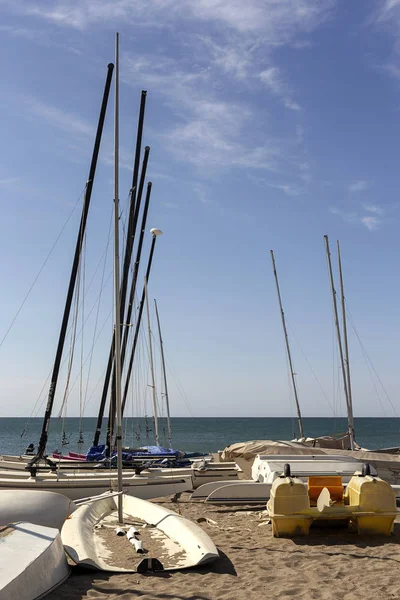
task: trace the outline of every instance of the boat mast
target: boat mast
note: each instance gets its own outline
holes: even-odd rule
[[[351,437],[352,447],[354,447],[355,434],[352,399],[351,380],[350,373],[349,354],[347,330],[347,323],[345,303],[344,288],[342,269],[340,249],[339,241],[337,241],[338,263],[340,280],[342,312],[343,332],[345,355],[345,361],[347,381],[348,397],[349,400],[348,405],[348,420],[349,430],[351,433]]]
[[[73,298],[80,259],[92,191],[97,164],[103,129],[111,82],[114,65],[109,63],[96,134],[89,175],[86,185],[80,226],[75,251],[68,290],[60,332],[54,365],[51,379],[47,402],[37,455],[29,462],[30,467],[42,458],[46,449],[49,425],[53,406],[58,379],[69,318]]]
[[[325,243],[328,266],[330,281],[333,305],[335,324],[341,365],[343,377],[343,383],[346,402],[348,418],[348,430],[349,432],[351,449],[354,449],[354,433],[350,424],[350,420],[349,416],[351,412],[349,401],[348,389],[347,382],[341,337],[336,298],[336,291],[334,285],[333,275],[331,261],[331,256],[329,246],[328,235],[324,236]]]
[[[154,366],[153,359],[152,342],[152,338],[150,322],[150,314],[149,309],[148,294],[147,279],[145,279],[144,285],[146,308],[148,327],[149,351],[152,383],[153,409],[154,413],[155,435],[156,445],[159,446],[158,414],[157,407],[156,390],[155,383]]]
[[[135,155],[132,184],[130,192],[130,204],[127,239],[125,252],[122,283],[121,288],[121,322],[124,322],[124,313],[129,272],[131,258],[134,242],[143,188],[147,165],[149,150],[146,146],[139,188],[139,192],[137,193],[138,168],[140,156],[144,116],[147,91],[142,91],[140,106]],[[98,414],[96,428],[92,445],[97,446],[99,442],[107,397],[111,376],[113,371],[113,377],[112,398],[113,405],[109,412],[115,416],[115,373],[113,370],[114,348],[115,340],[113,334],[108,360],[106,372]],[[114,424],[114,417],[112,424]]]
[[[277,292],[281,315],[283,329],[290,369],[292,382],[295,401],[298,418],[299,429],[300,433],[300,437],[303,438],[304,436],[302,419],[298,397],[297,387],[295,377],[295,373],[293,367],[290,350],[285,318],[281,298],[279,285],[273,250],[271,250],[271,256],[276,285]]]
[[[122,425],[121,402],[121,362],[120,358],[121,344],[121,326],[120,303],[120,277],[119,254],[119,34],[116,32],[115,49],[115,104],[114,108],[115,112],[114,127],[114,291],[115,325],[114,336],[115,342],[114,346],[115,350],[114,359],[117,425],[117,458],[118,480],[118,519],[119,523],[123,523],[122,472]]]
[[[145,299],[145,290],[143,286],[143,289],[137,316],[136,323],[135,332],[127,370],[123,395],[122,400],[122,416],[124,413],[127,397],[130,381],[133,364],[137,345]],[[162,234],[161,230],[152,228],[150,232],[152,235],[152,240],[145,277],[145,279],[148,283],[150,274],[156,241],[157,237]],[[148,186],[151,186],[150,181]]]
[[[170,413],[169,399],[168,392],[166,371],[165,364],[164,349],[159,316],[157,302],[155,298],[154,300],[155,307],[158,329],[162,363],[162,368],[164,384],[165,395],[167,415],[167,423],[168,433],[169,447],[172,448],[172,431]]]

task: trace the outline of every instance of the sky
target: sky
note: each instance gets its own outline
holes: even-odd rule
[[[169,370],[171,413],[175,416],[291,416],[295,413],[270,254],[274,249],[303,415],[308,416],[337,416],[345,413],[323,236],[328,234],[337,286],[336,241],[340,239],[349,322],[349,343],[355,416],[391,416],[400,414],[398,387],[399,279],[398,201],[400,125],[400,0],[246,0],[84,0],[42,1],[0,0],[0,44],[1,78],[0,249],[0,416],[42,415],[47,390],[45,382],[53,363],[107,66],[114,58],[114,31],[120,32],[120,174],[121,232],[123,236],[133,160],[140,92],[148,90],[143,143],[151,147],[147,180],[153,183],[144,254],[147,261],[153,226],[165,232],[158,240],[148,293],[158,301]],[[106,252],[113,201],[113,100],[111,96],[90,210],[82,282],[79,323],[88,315],[88,329],[77,341],[73,367],[78,374],[96,335],[95,352],[67,401],[67,415],[83,414],[81,388],[87,389],[84,416],[96,415],[112,328],[111,241]],[[136,368],[132,405],[150,402],[147,352],[144,339]],[[63,367],[54,414],[59,412],[68,372]],[[106,283],[99,308],[96,304],[103,270]]]

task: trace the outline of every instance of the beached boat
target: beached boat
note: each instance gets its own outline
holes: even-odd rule
[[[109,491],[115,491],[117,486],[117,472],[107,477],[85,476],[69,476],[63,473],[48,477],[39,475],[33,477],[21,478],[0,477],[0,493],[4,490],[34,490],[58,492],[73,500],[85,497],[99,495]],[[124,493],[146,499],[151,499],[192,490],[192,481],[190,477],[173,476],[169,477],[149,477],[142,475],[132,475],[122,479]]]
[[[284,476],[274,481],[271,491],[271,496],[267,506],[268,512],[272,522],[272,532],[275,537],[292,537],[298,535],[308,535],[311,524],[315,521],[343,521],[353,525],[359,534],[369,535],[374,534],[388,535],[393,532],[394,522],[398,514],[395,494],[390,485],[381,479],[370,474],[369,464],[363,465],[362,473],[357,473],[351,478],[345,490],[341,476],[319,477],[321,476],[310,477],[307,483],[298,478],[292,476],[290,465],[286,463]]]
[[[69,569],[58,529],[21,521],[0,527],[0,600],[36,600],[44,597],[62,583],[69,576]]]
[[[204,501],[211,504],[259,504],[265,502],[270,498],[270,494],[274,481],[281,477],[286,463],[290,463],[293,475],[304,480],[314,476],[340,476],[345,486],[350,481],[357,469],[361,470],[362,464],[353,457],[337,455],[313,455],[309,456],[295,455],[281,455],[263,456],[258,455],[254,461],[251,472],[252,479],[244,479],[234,482],[230,481],[210,483],[199,487],[193,493],[191,497],[192,501]],[[398,499],[400,497],[400,485],[391,485]],[[377,471],[371,466],[371,473],[377,476]]]
[[[0,526],[2,526],[19,521],[23,521],[38,525],[54,528],[61,529],[65,520],[76,508],[75,504],[68,498],[64,495],[48,491],[32,490],[13,490],[0,490]]]
[[[153,559],[157,558],[165,570],[181,569],[200,565],[218,559],[218,551],[209,536],[197,525],[174,512],[150,502],[129,496],[123,495],[123,516],[125,531],[133,527],[139,532],[134,538],[142,541],[144,548]],[[108,571],[137,572],[140,557],[126,536],[117,536],[114,531],[118,525],[117,508],[117,501],[115,497],[96,501],[78,508],[65,523],[62,529],[62,540],[68,556],[77,564],[86,567]]]
[[[131,477],[140,473],[148,477],[191,477],[193,490],[206,483],[229,480],[236,481],[241,469],[233,462],[215,462],[203,459],[193,459],[188,467],[178,467],[148,466],[144,462],[140,467],[139,463],[136,467],[125,467],[123,471],[124,477]],[[116,475],[116,470],[115,466],[111,469],[106,465],[66,460],[54,460],[52,469],[48,464],[36,465],[30,470],[34,473],[39,474],[41,478],[52,479],[58,479],[66,475],[79,478],[93,475],[99,478],[110,478],[110,473]],[[27,469],[28,457],[8,456],[3,454],[0,458],[0,478],[11,479],[28,479],[31,472]]]
[[[109,571],[143,572],[149,570],[180,569],[201,564],[215,559],[219,556],[214,544],[204,531],[197,525],[169,510],[146,501],[123,494],[122,449],[121,364],[119,286],[118,276],[119,272],[118,250],[119,230],[119,215],[118,202],[115,202],[114,211],[115,218],[114,222],[115,326],[115,346],[114,350],[117,447],[117,497],[98,499],[77,509],[65,523],[62,530],[62,537],[65,549],[72,560],[79,565]],[[115,124],[114,175],[115,199],[119,198],[118,187],[118,32],[116,38],[115,109]],[[146,549],[152,558],[145,558],[137,564],[137,553],[143,553]],[[145,282],[146,296],[147,300],[147,282]],[[121,535],[115,535],[115,531]]]

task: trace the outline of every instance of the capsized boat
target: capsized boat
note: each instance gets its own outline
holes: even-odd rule
[[[21,521],[0,527],[0,600],[36,600],[45,596],[65,581],[69,574],[69,569],[58,529]]]
[[[372,476],[369,465],[363,465],[362,472],[356,472],[348,484],[345,491],[341,476],[321,477],[310,477],[307,484],[301,479],[291,476],[290,464],[286,464],[284,475],[273,483],[267,509],[272,522],[272,532],[275,537],[292,537],[298,535],[308,535],[311,524],[316,520],[323,521],[339,521],[353,524],[359,534],[364,535],[376,534],[387,535],[393,532],[394,522],[398,514],[395,493],[389,484],[378,477]]]
[[[174,570],[197,566],[218,559],[218,551],[209,536],[196,524],[170,510],[156,504],[123,494],[123,503],[124,525],[119,527],[128,530],[134,528],[137,533],[131,539],[140,543],[135,546],[142,546],[160,570]],[[108,497],[79,507],[65,522],[61,534],[65,550],[70,558],[77,564],[85,567],[107,571],[120,572],[141,572],[152,567],[152,561],[147,558],[144,562],[140,562],[140,556],[127,535],[117,536],[115,532],[118,522],[117,497]]]
[[[64,495],[48,491],[30,490],[4,490],[0,491],[0,526],[4,526],[10,523],[14,523],[18,521],[25,521],[34,524],[58,529],[60,530],[66,518],[74,511],[76,507],[74,503]]]

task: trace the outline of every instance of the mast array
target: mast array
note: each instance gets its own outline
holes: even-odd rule
[[[155,308],[158,328],[159,336],[159,340],[161,355],[162,366],[162,370],[164,385],[164,389],[166,405],[167,415],[167,421],[168,435],[169,447],[172,448],[172,431],[170,413],[169,399],[167,381],[165,362],[163,341],[162,336],[159,316],[157,303],[155,298],[154,300]]]
[[[57,385],[68,324],[82,249],[93,186],[103,130],[111,83],[114,65],[110,63],[107,69],[107,75],[100,112],[89,173],[85,191],[80,225],[71,272],[67,295],[56,353],[49,390],[48,397],[39,444],[36,456],[30,461],[29,466],[33,465],[43,457],[46,449],[49,425],[53,407]]]
[[[354,450],[354,424],[351,398],[349,394],[349,381],[350,371],[345,369],[345,363],[339,322],[335,287],[334,284],[328,236],[326,234],[324,237],[328,267],[331,289],[333,305],[335,325],[341,366],[343,378],[343,384],[346,402],[348,418],[348,429],[350,440],[351,449]],[[341,279],[342,293],[342,301],[344,304],[344,296],[342,275],[340,275]],[[347,347],[347,328],[344,329],[346,338],[345,342]],[[343,317],[344,327],[346,327],[345,323],[346,319],[344,311]],[[340,253],[339,255],[340,274],[341,272]],[[348,346],[347,348],[347,358],[348,356]],[[343,309],[345,312],[344,305],[343,305]]]
[[[298,396],[297,386],[292,361],[289,342],[284,312],[283,309],[280,291],[274,255],[273,250],[271,250],[271,256],[277,291],[278,298],[282,322],[287,353],[290,369],[292,383],[296,407],[298,418],[299,429],[301,438],[305,437],[304,436],[303,425],[299,401]]]
[[[125,385],[123,403],[121,391],[122,371],[127,348],[128,334],[130,328],[143,243],[152,186],[151,181],[147,185],[145,204],[142,215],[139,240],[136,253],[126,315],[124,319],[132,256],[138,224],[150,150],[146,145],[140,175],[139,171],[145,109],[147,92],[143,90],[141,96],[133,171],[127,234],[122,273],[120,274],[119,217],[119,36],[116,32],[115,49],[116,69],[114,119],[114,287],[115,321],[109,357],[93,442],[93,445],[98,445],[109,387],[112,380],[107,442],[110,451],[112,447],[112,440],[115,433],[118,456],[118,480],[119,492],[122,488],[122,417],[128,391],[144,302],[145,288],[143,291],[135,330],[134,347],[131,353]],[[61,326],[40,439],[37,453],[28,464],[28,468],[33,469],[35,464],[44,457],[48,438],[48,430],[54,402],[70,315],[85,235],[87,220],[111,85],[114,65],[109,63],[87,183],[84,196],[81,219]],[[152,240],[146,273],[146,286],[148,281],[153,257],[156,239],[162,232],[157,229],[151,229]],[[119,518],[122,519],[122,503],[119,512]],[[116,432],[114,430],[116,418]]]
[[[155,383],[154,364],[153,359],[152,336],[150,318],[149,304],[148,299],[148,292],[147,281],[145,278],[144,286],[147,318],[148,328],[148,338],[149,348],[150,366],[152,382],[151,386],[152,390],[153,406],[154,421],[155,429],[155,435],[156,445],[159,445],[158,411],[157,407],[156,388]]]
[[[141,96],[136,145],[136,149],[133,172],[132,185],[130,193],[130,207],[128,225],[127,240],[124,261],[122,282],[120,294],[121,332],[124,319],[124,315],[129,272],[139,213],[142,194],[148,159],[150,148],[146,147],[143,163],[141,177],[138,194],[136,196],[136,190],[140,157],[145,107],[147,92],[143,90]],[[112,397],[109,414],[108,433],[107,439],[110,440],[110,432],[113,428],[115,415],[115,373],[113,369],[115,335],[114,332],[109,354],[106,372],[93,442],[94,446],[98,445],[101,433],[103,417],[111,378],[112,375]]]
[[[347,323],[345,303],[344,289],[342,269],[340,249],[339,241],[337,241],[338,263],[340,281],[341,293],[342,314],[343,332],[345,355],[346,374],[348,395],[348,421],[351,443],[352,449],[354,449],[355,434],[354,425],[352,398],[349,355],[347,328]]]
[[[121,359],[120,354],[121,338],[121,326],[120,315],[121,311],[120,300],[120,276],[119,253],[119,34],[116,32],[115,49],[115,94],[114,117],[114,288],[115,322],[114,336],[115,342],[115,355],[114,359],[115,371],[116,404],[117,420],[117,458],[118,480],[118,519],[119,523],[123,523],[122,490],[122,426],[121,403]]]

